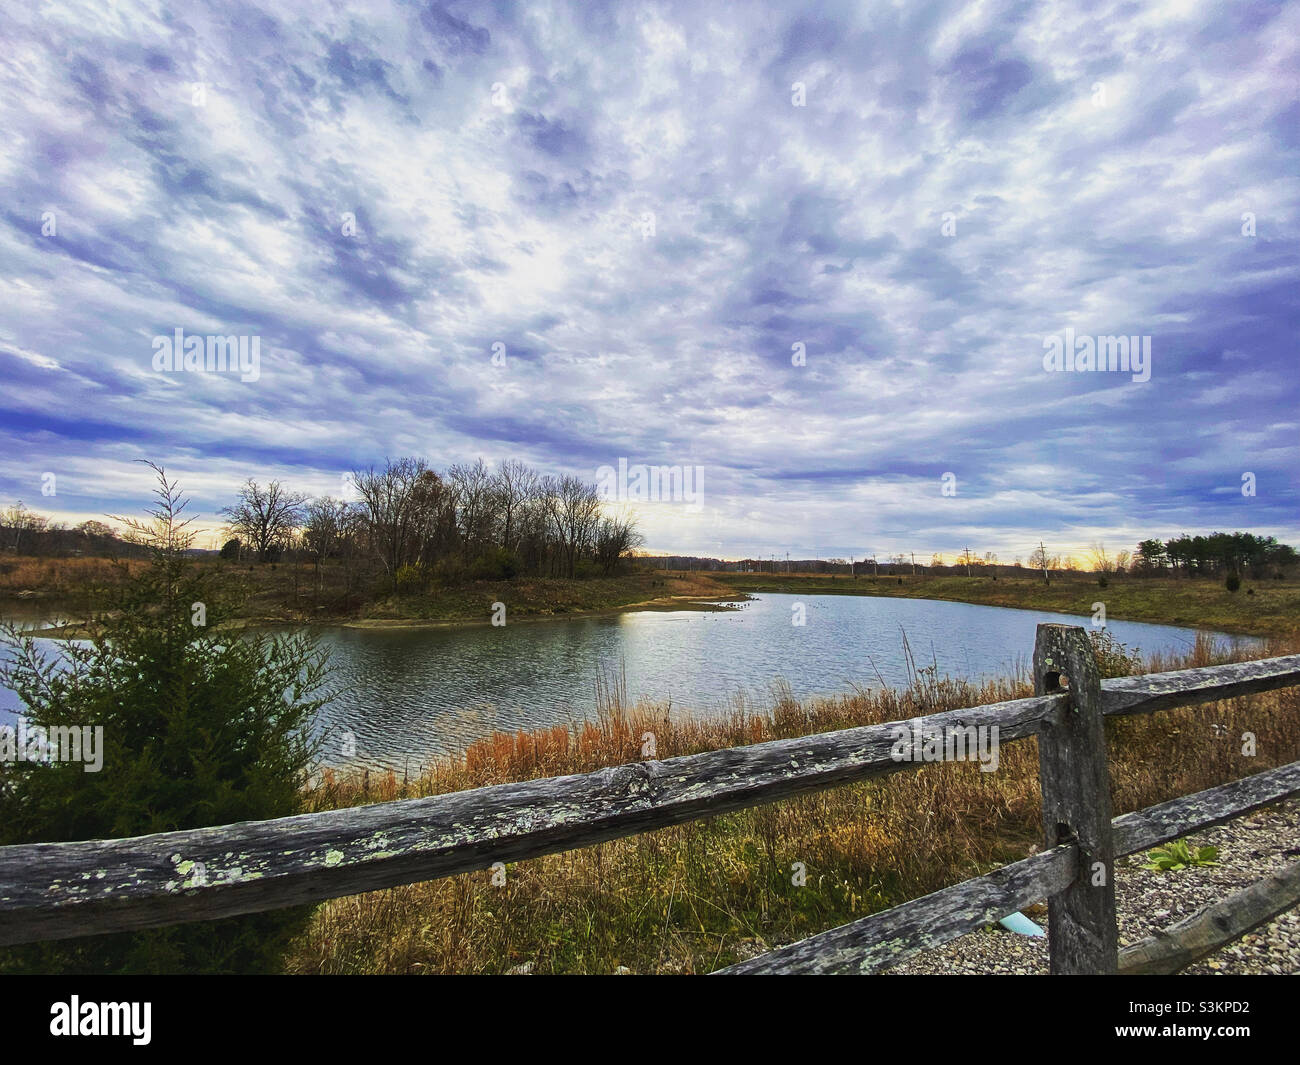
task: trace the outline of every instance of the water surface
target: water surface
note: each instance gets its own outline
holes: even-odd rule
[[[629,699],[647,698],[701,715],[724,713],[737,691],[766,707],[774,682],[785,682],[798,698],[845,693],[852,687],[906,686],[909,680],[903,649],[904,633],[919,666],[937,665],[939,674],[975,680],[1014,673],[1028,665],[1038,623],[1090,624],[1076,616],[930,600],[839,595],[764,594],[732,611],[633,612],[614,616],[459,628],[373,628],[317,627],[310,630],[330,652],[336,697],[321,713],[328,738],[321,755],[323,765],[353,763],[413,771],[436,756],[456,751],[496,730],[534,729],[590,719],[596,711],[596,678],[624,672]],[[1197,632],[1188,628],[1111,620],[1108,630],[1125,645],[1145,653],[1190,649]],[[12,716],[16,695],[0,692],[0,720]],[[792,625],[796,603],[804,605],[805,625]]]
[[[1075,616],[920,599],[765,594],[729,612],[635,612],[616,616],[458,629],[317,629],[335,664],[339,697],[324,711],[332,725],[354,733],[361,762],[413,769],[432,755],[457,750],[495,730],[532,729],[590,719],[596,711],[596,678],[624,673],[630,700],[649,699],[704,716],[725,712],[737,691],[766,707],[775,681],[788,684],[797,698],[845,693],[852,687],[906,686],[909,679],[903,648],[904,633],[919,666],[937,665],[939,674],[975,680],[1014,673],[1028,666],[1038,623],[1089,624]],[[1195,629],[1112,620],[1111,635],[1143,653],[1191,649]],[[793,606],[805,607],[805,625],[792,625]]]

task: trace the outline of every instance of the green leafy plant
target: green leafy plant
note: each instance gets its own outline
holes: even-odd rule
[[[431,576],[429,570],[423,564],[418,563],[403,565],[396,574],[396,587],[399,594],[414,594],[427,590]]]
[[[502,547],[495,547],[486,552],[473,563],[470,573],[474,580],[511,580],[523,570],[523,563],[518,553]]]
[[[326,655],[306,636],[245,632],[232,622],[239,595],[214,569],[195,566],[188,553],[193,539],[181,514],[187,502],[156,465],[159,484],[149,522],[126,521],[134,540],[148,551],[148,563],[106,589],[86,637],[47,652],[29,631],[0,626],[0,682],[17,693],[33,728],[95,728],[102,737],[100,770],[88,772],[80,761],[0,762],[0,845],[110,839],[245,821],[264,821],[300,812],[304,785],[319,742],[314,730],[315,712],[328,700]],[[0,950],[0,973],[90,973],[265,972],[278,970],[284,950],[310,917],[310,906],[139,931],[24,945]]]
[[[1108,629],[1093,629],[1088,632],[1101,678],[1123,677],[1138,673],[1142,667],[1142,658],[1136,650],[1128,647],[1113,637]]]
[[[1185,841],[1179,840],[1164,846],[1154,848],[1147,856],[1150,860],[1143,868],[1159,871],[1174,871],[1188,867],[1204,867],[1217,866],[1218,849],[1211,846],[1200,847],[1193,850]]]

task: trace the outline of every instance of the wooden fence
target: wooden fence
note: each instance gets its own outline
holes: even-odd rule
[[[494,863],[524,860],[913,768],[893,754],[898,723],[887,723],[558,777],[298,816],[113,840],[0,847],[0,946],[215,919],[291,906],[489,868]],[[1022,861],[721,970],[725,973],[865,973],[879,970],[1047,898],[1052,973],[1173,972],[1300,902],[1300,864],[1260,882],[1168,933],[1117,951],[1113,861],[1300,793],[1300,762],[1112,819],[1103,716],[1135,715],[1300,685],[1300,655],[1101,681],[1084,628],[1042,624],[1033,656],[1035,696],[930,715],[916,721],[930,731],[997,726],[999,744],[1038,737],[1046,849]]]

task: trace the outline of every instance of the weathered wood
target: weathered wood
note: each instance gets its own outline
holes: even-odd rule
[[[942,944],[1067,888],[1077,877],[1078,849],[1071,845],[1063,845],[939,891],[717,971],[714,975],[845,974],[868,974],[898,964],[916,952]]]
[[[1300,684],[1300,654],[1262,660],[1111,679],[1101,682],[1103,711],[1108,716],[1122,716],[1197,704],[1274,690]]]
[[[717,974],[836,973],[869,973],[895,965],[921,950],[936,946],[1048,897],[1054,889],[1074,881],[1077,851],[1071,844],[962,883],[721,970]],[[1300,792],[1300,761],[1122,816],[1111,821],[1115,855],[1130,854],[1228,820]],[[1063,853],[1073,856],[1068,865],[1044,856]],[[1006,871],[1009,880],[998,879]]]
[[[1271,770],[1196,793],[1122,815],[1112,821],[1112,839],[1116,856],[1132,854],[1226,821],[1300,793],[1300,760]]]
[[[129,839],[0,847],[0,945],[182,923],[283,907],[486,868],[491,862],[527,859],[916,767],[892,759],[896,722],[558,778],[255,823],[246,823]],[[1141,712],[1300,684],[1300,655],[1270,660],[1103,682],[1101,697],[1108,715]],[[1068,704],[1068,695],[1050,694],[927,716],[925,728],[998,726],[1001,744],[1037,735],[1040,719]],[[1142,812],[1147,822],[1116,821],[1116,833],[1132,830],[1147,839],[1140,847],[1185,833],[1186,828],[1157,839],[1151,833],[1201,812],[1181,805],[1193,797]],[[1262,794],[1282,786],[1238,783]]]
[[[573,775],[273,820],[191,830],[119,840],[20,845],[0,848],[0,945],[136,929],[256,912],[437,878],[575,848],[915,767],[916,763],[896,761],[892,753],[900,723],[888,723]],[[1066,699],[1060,696],[1040,696],[926,716],[926,729],[997,726],[1002,743],[1036,734],[1040,718]]]
[[[1100,679],[1093,649],[1085,631],[1079,627],[1047,624],[1038,626],[1033,665],[1035,692],[1041,695],[1061,691],[1063,678],[1067,678],[1069,703],[1043,718],[1038,739],[1044,834],[1047,848],[1072,842],[1080,851],[1074,882],[1049,898],[1049,948],[1052,974],[1113,973],[1117,963],[1117,933],[1114,892],[1110,785],[1100,692]]]
[[[1124,949],[1120,954],[1119,972],[1124,975],[1173,974],[1201,959],[1300,903],[1300,862],[1290,865],[1165,930]]]

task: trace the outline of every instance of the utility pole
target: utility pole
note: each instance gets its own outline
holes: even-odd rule
[[[915,556],[914,552],[915,551],[911,552],[912,566],[912,575],[916,577],[916,567]]]

